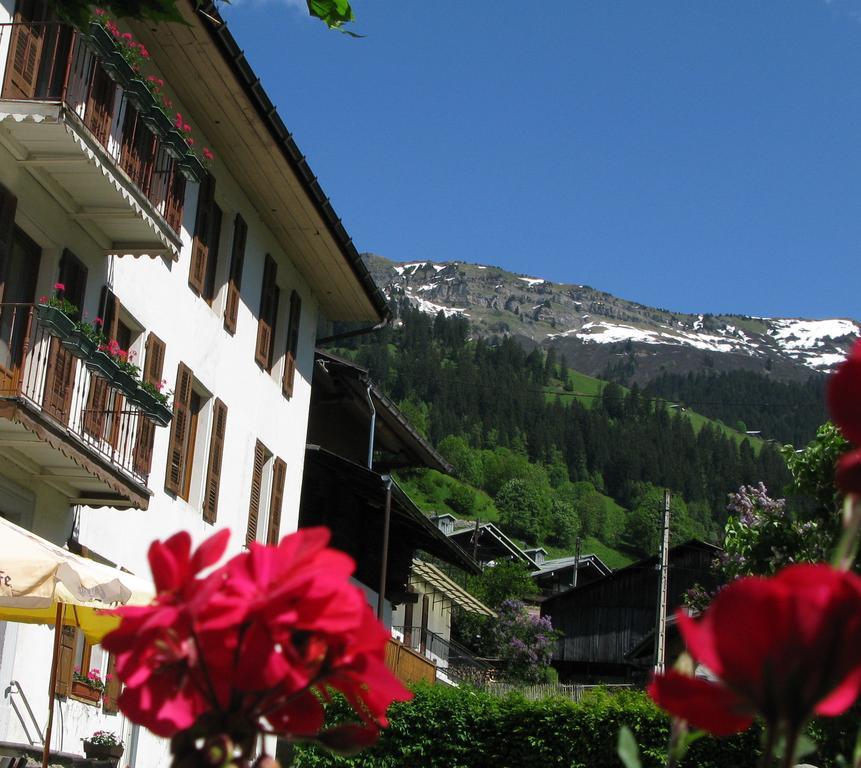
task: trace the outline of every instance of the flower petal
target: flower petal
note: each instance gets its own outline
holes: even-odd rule
[[[753,715],[745,701],[723,685],[684,675],[672,670],[665,674],[654,677],[647,689],[649,696],[662,708],[672,714],[685,720],[695,727],[709,732],[717,736],[727,736],[744,730],[753,722]]]
[[[846,360],[840,364],[829,380],[827,394],[828,404],[832,419],[847,439],[854,444],[861,446],[861,377],[861,339],[857,339],[852,347]]]

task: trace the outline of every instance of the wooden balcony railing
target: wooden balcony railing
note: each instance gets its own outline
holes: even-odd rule
[[[126,402],[121,392],[111,386],[110,382],[89,370],[82,359],[76,356],[37,322],[34,305],[29,304],[0,304],[0,401],[15,401],[43,422],[58,426],[64,439],[91,456],[99,459],[140,485],[146,486],[151,455],[152,422],[136,405]]]
[[[9,48],[2,94],[3,99],[50,101],[60,102],[73,112],[173,230],[180,234],[186,182],[177,162],[164,144],[147,126],[121,87],[112,80],[95,50],[86,44],[84,37],[71,26],[55,22],[13,22],[0,25],[0,40],[10,36]]]

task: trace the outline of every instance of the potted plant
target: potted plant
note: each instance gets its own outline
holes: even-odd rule
[[[118,369],[117,365],[104,349],[104,345],[100,345],[89,357],[83,361],[88,370],[111,382],[116,374]]]
[[[105,687],[105,683],[98,669],[92,669],[84,675],[77,666],[73,672],[72,681],[71,694],[76,697],[92,703],[97,704],[100,700]]]
[[[185,156],[178,161],[178,167],[180,171],[187,180],[193,182],[200,182],[206,177],[206,169],[200,158],[193,152],[188,152]]]
[[[162,381],[156,384],[149,382],[142,382],[140,389],[142,394],[149,399],[149,403],[142,406],[146,414],[161,426],[166,426],[170,423],[173,413],[169,393],[163,391],[166,382]]]
[[[162,141],[173,129],[173,123],[163,107],[153,103],[147,110],[141,112],[141,118],[150,131]]]
[[[124,91],[128,99],[137,110],[142,113],[142,116],[154,107],[154,98],[148,85],[140,77],[134,76],[124,85]]]
[[[124,750],[124,744],[113,732],[101,731],[97,731],[87,739],[82,739],[85,755],[90,759],[112,759],[116,763],[122,755]]]
[[[76,321],[72,318],[78,314],[78,307],[63,297],[65,288],[64,284],[59,282],[54,285],[55,295],[50,298],[42,296],[36,308],[37,320],[50,334],[62,339],[76,330]]]

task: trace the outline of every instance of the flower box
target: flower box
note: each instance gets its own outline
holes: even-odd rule
[[[111,759],[118,760],[123,755],[124,749],[122,744],[114,745],[95,744],[85,739],[83,742],[84,751],[88,759]]]
[[[167,426],[170,424],[173,414],[173,409],[162,403],[156,403],[153,409],[146,413],[160,426]]]
[[[104,378],[109,382],[113,381],[114,377],[119,370],[118,366],[109,355],[102,351],[97,350],[83,361],[88,370]]]
[[[46,304],[37,304],[36,309],[37,320],[48,332],[48,333],[61,339],[65,338],[76,331],[76,323],[60,309]]]
[[[141,112],[141,118],[150,131],[162,141],[173,129],[174,124],[162,108],[154,104],[146,110]]]
[[[71,351],[73,355],[83,359],[89,358],[96,350],[96,343],[91,339],[76,328],[72,333],[61,339],[62,346]]]
[[[117,366],[117,370],[110,382],[112,387],[121,391],[127,400],[133,400],[139,391],[139,385],[136,379],[130,374]]]
[[[104,59],[110,56],[116,49],[116,44],[114,39],[104,26],[96,22],[91,22],[87,32],[83,35],[90,46],[99,57]]]
[[[98,704],[101,698],[102,694],[101,690],[92,687],[80,681],[76,680],[72,682],[70,693],[72,696],[90,703]]]
[[[188,181],[201,183],[206,175],[206,169],[200,159],[194,153],[190,152],[178,162],[178,166],[180,171]]]
[[[124,57],[118,50],[114,50],[110,55],[102,59],[101,64],[109,77],[123,87],[133,79],[135,78],[135,73],[132,67]]]
[[[154,106],[154,98],[148,85],[138,77],[132,77],[124,86],[124,91],[130,103],[143,115]]]
[[[169,155],[176,160],[181,160],[191,151],[183,134],[175,128],[172,128],[163,138],[162,144]]]

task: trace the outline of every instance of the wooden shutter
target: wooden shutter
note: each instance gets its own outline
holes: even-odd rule
[[[249,545],[256,540],[259,511],[262,488],[263,474],[267,451],[264,445],[257,439],[255,447],[248,520],[246,539],[246,545]]]
[[[247,235],[247,226],[241,215],[237,214],[235,218],[230,267],[228,282],[227,298],[224,317],[224,327],[229,333],[234,334],[236,329],[241,291],[241,284]]]
[[[43,402],[43,410],[62,423],[66,423],[70,412],[70,407],[73,384],[75,358],[68,350],[61,346],[57,338],[52,337],[50,341],[45,380]]]
[[[116,714],[118,710],[117,702],[122,686],[116,672],[116,656],[112,653],[108,655],[107,669],[105,676],[105,688],[102,699],[102,705],[104,713],[109,714]]]
[[[109,340],[116,339],[118,335],[121,304],[113,292],[106,285],[102,287],[99,309],[99,316],[103,323],[102,328],[104,336]]]
[[[277,316],[278,292],[276,283],[277,271],[277,263],[268,253],[265,258],[263,281],[261,295],[255,358],[256,362],[268,371],[271,367],[274,336],[275,317]]]
[[[149,332],[145,346],[146,356],[143,371],[143,381],[152,384],[157,387],[162,380],[164,360],[166,349],[166,344],[153,333]]]
[[[291,292],[290,311],[287,336],[287,344],[284,370],[282,380],[282,393],[289,398],[293,396],[295,370],[301,315],[301,298],[295,290]]]
[[[83,308],[88,271],[86,266],[69,250],[65,248],[60,261],[59,282],[65,286],[63,296],[78,308],[78,312],[73,319],[80,320]]]
[[[168,224],[179,235],[181,231],[186,187],[186,180],[183,174],[179,171],[176,160],[171,159],[164,216]]]
[[[116,91],[117,87],[114,82],[100,66],[94,66],[92,78],[85,109],[85,124],[101,144],[107,148],[113,116]],[[131,107],[127,106],[127,118],[124,125],[129,125]]]
[[[174,394],[173,413],[165,479],[165,490],[181,496],[185,483],[187,447],[190,437],[191,415],[191,404],[193,377],[191,370],[183,363],[179,363]]]
[[[109,388],[108,382],[100,376],[92,375],[90,379],[90,385],[83,422],[83,428],[86,433],[97,439],[101,439],[103,434]]]
[[[61,633],[61,641],[59,650],[57,670],[57,675],[55,687],[55,694],[59,696],[68,696],[71,690],[72,676],[74,664],[76,638],[77,630],[73,627],[63,626]]]
[[[135,472],[144,477],[148,477],[151,467],[156,425],[152,420],[141,416],[138,423],[133,459],[133,467]],[[147,339],[145,347],[146,354],[143,371],[143,381],[157,386],[162,380],[166,345],[154,333],[149,333]]]
[[[218,500],[223,452],[225,439],[227,407],[220,399],[216,399],[213,408],[213,420],[203,505],[203,518],[205,522],[216,523]]]
[[[212,175],[208,175],[200,185],[194,235],[188,281],[190,287],[199,295],[204,293],[212,225],[214,199],[215,181]]]
[[[35,98],[45,37],[48,27],[43,24],[29,24],[25,22],[42,21],[46,16],[44,3],[27,0],[19,4],[19,10],[15,13],[10,44],[10,49],[3,92],[3,98],[22,99],[30,99]]]
[[[15,229],[15,215],[17,203],[17,199],[5,186],[0,185],[0,302],[5,294],[5,285],[10,261]]]
[[[276,458],[273,469],[272,487],[270,497],[270,504],[267,537],[267,544],[274,545],[278,544],[280,536],[280,521],[286,475],[286,464],[282,459]]]

